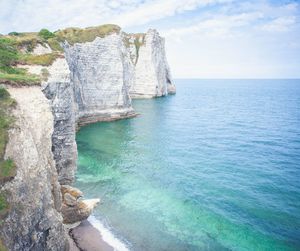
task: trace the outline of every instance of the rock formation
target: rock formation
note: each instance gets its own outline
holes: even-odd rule
[[[67,39],[61,43],[65,54],[60,54],[50,66],[30,65],[21,65],[31,73],[45,75],[41,86],[36,86],[15,88],[9,87],[9,92],[18,104],[14,112],[16,120],[14,127],[9,130],[9,141],[6,148],[5,158],[12,158],[17,167],[17,174],[14,179],[6,183],[1,188],[8,196],[10,206],[8,214],[0,225],[0,249],[2,241],[9,250],[47,250],[60,251],[69,249],[67,230],[64,224],[73,224],[84,220],[91,214],[92,210],[99,200],[81,200],[82,193],[75,188],[71,187],[75,177],[77,157],[77,150],[75,136],[78,126],[98,121],[107,121],[135,116],[130,98],[147,98],[164,96],[175,93],[175,89],[165,55],[164,41],[155,30],[150,30],[145,34],[127,34],[115,29],[107,35],[96,36],[93,40],[89,41],[70,43]],[[50,46],[37,44],[32,53],[38,55],[52,52]],[[83,31],[76,29],[77,34]]]
[[[52,150],[53,152],[60,184],[71,184],[74,180],[76,170],[77,152],[77,147],[75,139],[76,127],[76,104],[74,98],[74,88],[70,80],[70,73],[68,65],[65,58],[59,58],[48,68],[49,76],[47,82],[42,84],[44,95],[50,100],[54,119],[54,131],[52,135]]]
[[[130,94],[132,98],[148,98],[164,96],[168,94],[174,94],[175,91],[165,53],[165,43],[164,38],[160,37],[158,31],[151,29],[145,34],[129,34],[128,37],[130,48],[131,57],[135,66],[135,78],[130,88]]]
[[[131,76],[129,56],[122,39],[122,35],[114,33],[103,38],[97,37],[94,41],[85,43],[77,43],[72,46],[67,43],[63,44],[66,57],[71,73],[71,80],[74,86],[76,103],[78,108],[78,121],[80,125],[93,122],[120,118],[129,117],[134,115],[133,109],[131,105],[131,100],[127,86],[131,85]]]
[[[62,202],[63,202],[62,206],[62,210],[61,210],[63,218],[63,222],[66,224],[75,224],[87,219],[90,214],[91,214],[93,209],[100,201],[101,200],[97,199],[81,200],[82,195],[83,195],[81,191],[73,187],[67,185],[63,185],[61,188],[62,196]]]
[[[13,180],[4,184],[1,190],[8,194],[8,201],[10,208],[8,215],[2,223],[1,221],[0,232],[1,238],[8,250],[34,250],[38,251],[43,250],[67,250],[67,245],[66,232],[62,223],[62,217],[60,213],[61,207],[61,196],[55,164],[51,150],[51,136],[53,132],[53,116],[48,102],[39,87],[29,87],[25,88],[9,88],[10,95],[16,100],[17,105],[14,111],[15,122],[14,126],[9,132],[9,141],[6,147],[6,158],[13,159],[18,168],[17,173]]]

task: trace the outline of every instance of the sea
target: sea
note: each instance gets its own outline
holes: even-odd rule
[[[177,88],[177,94],[155,99],[133,100],[133,106],[140,115],[134,118],[110,122],[95,123],[81,128],[76,137],[78,148],[78,167],[75,186],[82,190],[87,198],[100,198],[101,202],[88,220],[102,233],[103,239],[119,251],[187,251],[210,250],[300,250],[300,80],[231,80],[177,79],[175,83]]]

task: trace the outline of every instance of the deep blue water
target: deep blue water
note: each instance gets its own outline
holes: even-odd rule
[[[121,121],[92,124],[81,129],[77,135],[79,155],[77,178],[76,185],[89,197],[101,197],[102,203],[94,212],[95,217],[127,244],[129,249],[138,251],[187,250],[300,250],[300,80],[176,80],[177,95],[164,98],[134,101],[133,106],[141,115],[135,118]]]

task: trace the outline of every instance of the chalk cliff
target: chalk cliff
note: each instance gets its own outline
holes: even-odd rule
[[[1,238],[8,250],[67,250],[67,237],[66,232],[62,223],[62,217],[60,213],[61,201],[60,185],[58,179],[55,164],[51,150],[51,136],[53,132],[53,116],[48,102],[39,87],[29,87],[25,88],[9,88],[10,95],[17,101],[17,106],[14,110],[15,123],[13,128],[9,130],[9,141],[6,147],[6,158],[13,159],[17,167],[17,174],[11,182],[6,182],[1,189],[7,196],[10,207],[9,213],[0,225],[0,234]]]
[[[131,104],[131,100],[127,86],[130,86],[132,81],[130,67],[130,62],[128,53],[123,42],[122,35],[114,33],[103,38],[97,37],[94,41],[85,43],[77,43],[72,46],[65,42],[64,47],[65,54],[71,73],[71,81],[74,87],[76,103],[78,110],[78,121],[80,125],[93,122],[134,116],[134,112]]]
[[[118,30],[103,36],[97,36],[90,41],[70,43],[67,39],[61,42],[63,50],[50,66],[21,65],[30,72],[36,74],[47,73],[40,86],[8,88],[11,95],[17,102],[17,106],[13,113],[16,119],[15,124],[9,131],[9,141],[6,148],[5,158],[12,158],[17,167],[17,174],[12,181],[5,183],[0,189],[8,194],[8,201],[11,207],[8,215],[0,225],[0,241],[10,250],[69,250],[67,231],[63,223],[73,223],[87,218],[98,200],[88,201],[81,201],[79,195],[74,195],[71,185],[75,178],[77,155],[77,148],[75,138],[76,130],[79,126],[98,121],[108,121],[136,116],[132,106],[131,98],[147,98],[164,96],[175,93],[175,88],[171,76],[165,53],[164,41],[155,30],[150,30],[144,34],[127,34]],[[47,44],[42,48],[39,43],[32,53],[38,55],[52,53],[52,49]]]
[[[135,69],[134,81],[130,87],[130,94],[132,98],[148,98],[164,96],[168,94],[174,94],[175,90],[166,56],[165,51],[165,42],[164,38],[160,37],[158,32],[150,28],[146,34],[129,34],[128,38],[131,56]]]
[[[54,118],[54,131],[52,135],[52,150],[56,164],[56,168],[58,173],[58,179],[61,184],[71,184],[74,180],[76,170],[77,152],[77,147],[75,139],[76,127],[76,103],[74,99],[74,87],[70,80],[70,74],[69,67],[65,58],[58,58],[48,69],[49,75],[48,80],[42,84],[42,88],[45,95],[50,101]]]

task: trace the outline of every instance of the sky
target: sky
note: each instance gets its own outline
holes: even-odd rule
[[[38,31],[43,28],[53,31],[67,27],[86,27],[109,23],[119,24],[125,32],[144,32],[151,28],[155,28],[166,40],[166,50],[173,77],[178,78],[300,78],[300,0],[255,0],[251,1],[231,0],[112,0],[108,1],[100,0],[0,0],[0,34],[6,34],[12,31]]]

